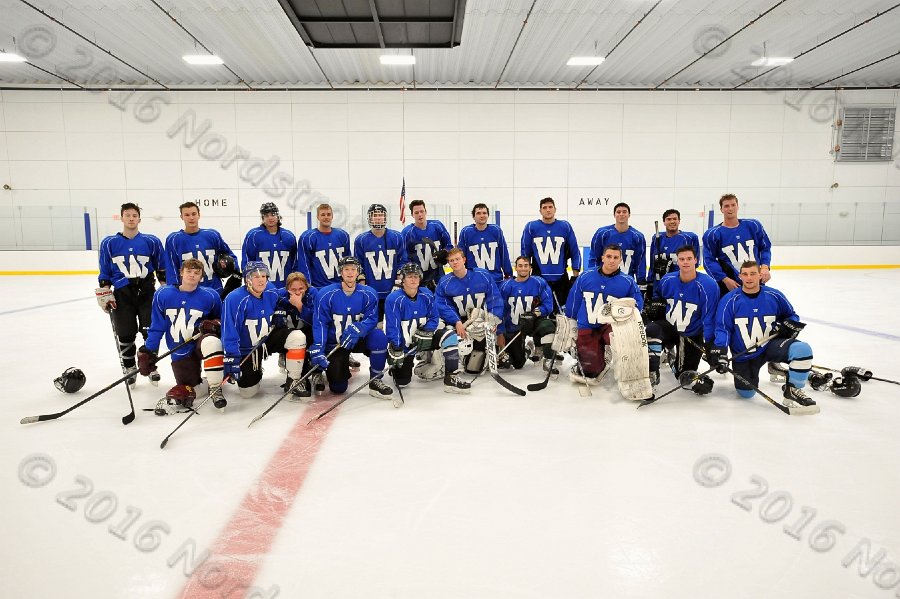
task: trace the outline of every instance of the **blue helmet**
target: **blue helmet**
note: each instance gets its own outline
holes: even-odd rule
[[[250,278],[253,274],[258,272],[268,277],[270,276],[270,271],[267,265],[263,261],[249,261],[244,265],[243,272],[243,278],[245,283],[249,288],[250,282]]]

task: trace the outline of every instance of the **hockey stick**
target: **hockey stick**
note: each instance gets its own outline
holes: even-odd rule
[[[261,419],[274,409],[277,405],[293,392],[293,389],[300,383],[308,378],[316,372],[322,370],[319,366],[313,365],[307,373],[295,381],[291,385],[282,396],[271,405],[263,412],[252,419],[248,425],[248,428]],[[330,358],[342,345],[338,344],[327,354],[326,358]]]
[[[823,366],[812,365],[812,368],[823,370],[836,373],[840,373],[842,377],[844,376],[851,375],[863,381],[873,380],[883,382],[900,385],[900,382],[893,380],[872,376],[871,372],[861,367],[850,366],[839,370]]]
[[[199,409],[203,407],[212,397],[214,391],[223,387],[231,379],[230,375],[224,378],[215,388],[210,387],[206,397],[195,407],[190,408],[190,414],[183,419],[181,423],[166,436],[162,441],[160,445],[160,449],[164,449],[170,439],[190,418],[199,413]],[[261,338],[241,361],[238,366],[243,365],[265,341],[268,337],[268,333]]]
[[[496,357],[498,358],[506,353],[512,342],[521,334],[521,329],[517,334],[512,337],[497,353]],[[487,362],[478,373],[472,379],[469,383],[471,384],[475,382],[484,372],[488,370]]]
[[[112,311],[110,311],[109,316],[121,368],[124,374],[127,370],[124,364],[124,357],[119,343],[119,339]],[[127,382],[125,386],[130,406],[130,413],[123,417],[122,420],[123,425],[129,425],[135,418],[135,411],[130,386]]]
[[[386,372],[386,369],[373,376],[327,409],[307,422],[307,426],[320,419],[335,409],[370,384],[373,380],[382,378]]]
[[[63,411],[52,414],[25,417],[20,420],[20,424],[27,424],[57,419],[101,395],[139,372],[137,368],[132,368],[120,378],[99,391]],[[157,362],[161,359],[168,356],[187,344],[196,340],[202,334],[198,332],[192,337],[157,358]]]
[[[487,364],[492,378],[502,386],[511,392],[521,396],[525,396],[527,392],[513,385],[500,376],[497,372],[497,364],[498,354],[496,348],[496,340],[495,331],[488,327],[485,330],[485,335],[487,358]],[[521,329],[510,341],[510,343],[516,339],[522,333]]]

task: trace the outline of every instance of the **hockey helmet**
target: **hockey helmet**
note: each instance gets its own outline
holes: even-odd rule
[[[263,261],[248,261],[245,265],[242,273],[245,284],[249,287],[250,283],[250,279],[253,274],[258,273],[264,274],[267,278],[271,275],[268,267]]]
[[[405,264],[401,267],[399,271],[399,275],[401,283],[402,283],[406,276],[417,276],[421,282],[423,276],[423,272],[420,266],[414,262],[410,262]]]
[[[831,391],[838,396],[850,398],[858,396],[861,391],[861,384],[860,379],[854,376],[845,376],[841,377],[835,378],[831,386]]]
[[[274,202],[265,202],[260,207],[260,214],[263,219],[267,214],[275,214],[278,218],[278,223],[280,227],[282,221],[279,209]]]
[[[218,255],[213,264],[213,270],[215,275],[220,278],[226,278],[238,272],[235,263],[234,258],[229,254],[223,253]]]
[[[354,266],[357,270],[357,274],[362,273],[361,265],[360,261],[356,257],[352,256],[345,256],[339,259],[338,266],[338,270],[340,274],[346,266]]]
[[[367,211],[367,221],[371,229],[382,230],[386,228],[387,218],[387,210],[385,206],[381,204],[371,204]],[[373,217],[378,214],[384,215],[383,222],[379,224],[373,223]]]
[[[60,391],[66,393],[74,393],[80,390],[86,384],[86,377],[82,370],[74,367],[69,367],[58,377],[54,381],[55,387]]]

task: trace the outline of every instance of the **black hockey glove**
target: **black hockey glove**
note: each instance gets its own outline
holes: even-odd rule
[[[431,350],[432,342],[434,331],[430,331],[425,329],[418,329],[415,334],[413,341],[416,346],[417,352],[426,352]]]
[[[271,323],[273,328],[286,328],[288,325],[287,318],[287,314],[286,310],[282,309],[275,309],[272,316]]]
[[[399,368],[404,362],[406,357],[403,349],[391,343],[388,348],[387,357],[388,368],[392,369]]]
[[[727,356],[727,348],[716,346],[710,346],[707,350],[706,358],[708,363],[715,368],[718,373],[725,374],[729,371],[729,360]]]
[[[447,264],[447,257],[448,251],[444,249],[439,249],[434,255],[434,260],[436,264],[442,266]]]
[[[533,333],[536,318],[534,312],[523,312],[519,317],[519,325],[521,329],[522,335],[527,336]]]
[[[649,320],[652,321],[660,320],[666,317],[667,303],[665,299],[661,298],[654,298],[645,304],[644,309],[644,313]]]
[[[861,367],[856,367],[852,366],[850,367],[846,367],[841,370],[841,376],[845,378],[855,377],[860,379],[863,381],[869,381],[873,375],[872,372],[865,369]]]
[[[806,325],[806,324],[796,320],[786,320],[782,322],[776,322],[773,326],[773,330],[776,338],[795,339]]]

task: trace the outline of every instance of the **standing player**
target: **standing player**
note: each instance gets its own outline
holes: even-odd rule
[[[297,398],[309,398],[311,394],[305,382],[294,384],[300,378],[306,353],[306,338],[303,332],[285,327],[272,327],[272,320],[283,291],[276,290],[268,281],[269,275],[268,267],[264,263],[251,261],[246,264],[243,271],[245,286],[229,294],[225,299],[222,338],[225,355],[225,373],[237,382],[241,397],[250,398],[257,394],[263,374],[261,362],[266,355],[285,352],[287,376],[283,388]],[[241,364],[243,360],[264,337],[264,342],[254,350],[254,355]]]
[[[738,198],[733,194],[724,194],[719,201],[720,209],[723,215],[723,222],[707,230],[703,236],[703,260],[706,272],[718,282],[721,296],[741,286],[738,282],[740,266],[743,262],[750,260],[758,263],[761,283],[766,284],[770,279],[771,243],[761,223],[753,219],[738,219]]]
[[[618,245],[622,252],[621,270],[635,279],[643,291],[646,287],[646,243],[644,235],[629,224],[630,214],[630,208],[628,204],[621,202],[615,205],[614,212],[615,224],[600,227],[594,234],[590,248],[588,267],[593,269],[597,266],[606,247],[612,244]]]
[[[568,221],[555,219],[556,207],[553,198],[547,197],[540,201],[541,219],[529,222],[525,227],[521,241],[521,254],[531,260],[534,274],[540,276],[546,281],[560,306],[565,306],[572,283],[567,271],[566,264],[570,259],[574,278],[578,276],[581,270],[582,262],[581,250],[578,244],[572,227]]]
[[[703,347],[712,342],[714,336],[715,316],[719,298],[718,286],[708,274],[697,272],[696,249],[691,245],[685,245],[676,252],[678,271],[666,274],[654,287],[655,297],[646,305],[646,313],[650,321],[646,328],[650,358],[651,381],[658,384],[660,356],[664,346],[674,359],[672,367],[674,375],[680,380],[683,372],[692,373],[686,380],[691,380],[698,369]],[[703,376],[692,384],[691,391],[702,396],[712,391],[713,381],[707,376]],[[694,341],[697,345],[687,342],[686,338]]]
[[[313,335],[314,341],[310,351],[310,359],[314,365],[325,371],[330,390],[337,395],[347,390],[350,374],[349,356],[351,351],[364,353],[370,357],[370,376],[374,377],[384,372],[385,367],[387,342],[384,332],[376,327],[378,320],[378,294],[370,287],[356,283],[361,271],[359,260],[352,256],[346,256],[340,260],[339,269],[341,283],[333,284],[319,290],[314,312]],[[369,395],[383,399],[392,399],[393,391],[381,378],[373,378],[369,383]]]
[[[461,339],[468,339],[469,335],[464,324],[473,310],[478,309],[488,313],[489,325],[498,325],[497,337],[498,343],[502,346],[505,342],[503,335],[502,321],[504,315],[502,298],[491,274],[480,268],[467,269],[465,255],[460,246],[448,251],[448,264],[453,270],[439,281],[435,294],[440,316],[444,322],[455,329],[457,336]],[[474,340],[474,349],[469,355],[465,365],[466,372],[473,374],[480,373],[484,365],[486,346],[484,338]]]
[[[288,274],[296,270],[297,241],[293,233],[282,227],[282,221],[277,205],[271,202],[261,204],[260,211],[262,223],[259,227],[251,229],[245,237],[242,248],[242,269],[249,261],[261,261],[267,265],[271,274],[271,283],[277,288],[285,288],[285,281]]]
[[[509,363],[516,369],[522,369],[527,359],[525,341],[526,336],[532,337],[536,346],[542,348],[544,371],[552,369],[555,352],[550,348],[556,327],[554,321],[547,318],[555,310],[551,288],[542,277],[530,275],[532,271],[530,259],[523,255],[515,260],[516,277],[503,282],[499,290],[504,303],[505,314],[504,323],[505,336],[511,339],[505,354],[501,358],[501,363]],[[518,331],[522,331],[518,337],[512,338]]]
[[[403,237],[399,232],[386,228],[387,210],[382,204],[371,204],[367,212],[367,219],[371,230],[358,235],[354,242],[354,256],[361,262],[363,283],[375,290],[379,296],[378,309],[379,322],[384,314],[384,303],[387,296],[393,289],[400,267],[408,261]]]
[[[317,228],[304,231],[299,237],[296,267],[299,272],[303,273],[311,286],[321,288],[341,280],[338,265],[341,259],[351,255],[349,234],[341,228],[332,227],[333,213],[331,205],[322,203],[316,209],[318,224]]]
[[[443,266],[447,263],[447,251],[453,247],[449,233],[444,225],[439,220],[427,220],[427,212],[424,201],[417,199],[410,202],[410,211],[415,221],[401,230],[409,260],[418,264],[423,271],[423,277],[422,284],[432,291],[436,288],[437,282],[444,274]],[[425,241],[426,237],[431,243]]]
[[[408,263],[400,269],[401,287],[388,295],[385,306],[385,330],[388,341],[388,364],[394,372],[394,379],[398,387],[408,385],[412,378],[414,355],[405,355],[415,348],[420,353],[442,350],[444,364],[444,393],[470,394],[471,384],[458,377],[459,367],[458,336],[451,327],[440,327],[440,316],[435,298],[430,290],[421,286],[422,270],[417,263]]]
[[[151,321],[151,308],[155,286],[154,271],[162,284],[166,282],[164,253],[160,240],[155,236],[139,232],[141,213],[139,206],[133,203],[121,204],[120,216],[123,227],[123,232],[105,238],[101,243],[99,251],[99,286],[95,291],[98,303],[104,311],[110,312],[117,337],[122,366],[127,371],[135,366],[136,335],[139,331],[146,342]],[[148,374],[153,385],[158,385],[160,376],[155,368]],[[136,377],[128,378],[127,384],[134,385]]]
[[[761,285],[761,269],[755,261],[746,261],[740,266],[739,275],[743,286],[726,294],[717,308],[714,345],[708,351],[708,360],[722,373],[727,372],[729,347],[733,355],[752,350],[733,360],[733,371],[748,381],[749,385],[735,377],[734,382],[738,395],[744,398],[753,398],[759,383],[759,370],[767,362],[789,363],[788,378],[782,389],[786,407],[817,405],[802,390],[808,378],[813,358],[811,346],[796,338],[804,327],[787,298],[778,290]],[[770,333],[776,337],[751,349]]]
[[[501,228],[495,224],[487,224],[489,211],[487,205],[483,203],[477,203],[472,210],[474,224],[466,226],[460,231],[457,246],[464,251],[468,267],[482,269],[488,271],[498,285],[503,279],[513,276],[508,248]]]
[[[155,411],[157,415],[168,415],[170,405],[191,408],[198,395],[210,395],[216,408],[223,409],[227,403],[222,392],[221,385],[223,378],[223,356],[222,343],[218,336],[222,302],[218,293],[207,287],[199,286],[205,271],[202,261],[191,258],[182,261],[179,286],[168,285],[160,289],[153,297],[151,324],[145,344],[138,351],[139,373],[148,377],[155,371],[161,340],[165,337],[167,347],[174,348],[192,337],[198,329],[203,334],[199,339],[183,346],[171,354],[171,365],[176,383],[157,404]],[[202,374],[207,376],[204,384]]]
[[[191,258],[199,259],[204,267],[204,275],[200,285],[222,293],[223,285],[213,266],[222,254],[227,255],[231,265],[237,263],[236,257],[218,231],[211,229],[203,229],[199,228],[200,210],[195,202],[186,202],[179,206],[180,214],[185,227],[181,230],[170,234],[165,241],[167,283],[171,285],[180,284],[179,273],[182,261]]]
[[[653,296],[653,286],[667,273],[679,271],[676,253],[685,246],[693,247],[696,257],[696,266],[700,266],[700,246],[698,236],[694,233],[680,230],[680,212],[675,209],[668,209],[663,214],[664,231],[655,234],[651,241],[647,277],[648,285],[645,300],[649,301]]]

